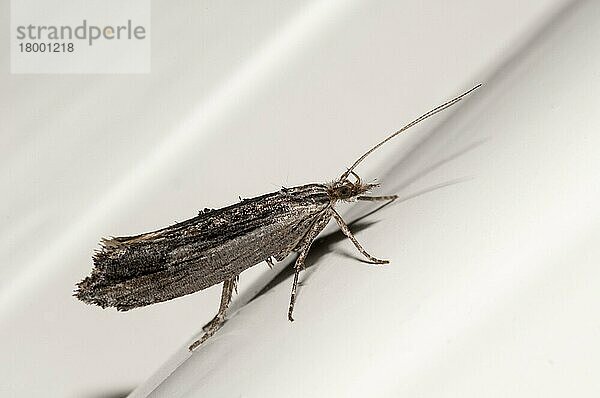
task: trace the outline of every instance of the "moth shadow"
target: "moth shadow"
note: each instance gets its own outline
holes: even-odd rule
[[[310,270],[325,254],[332,252],[359,262],[366,264],[373,264],[360,257],[350,254],[351,252],[341,249],[333,249],[334,246],[347,238],[340,229],[336,231],[316,239],[313,243],[305,261],[305,269],[310,272],[304,272],[298,286],[303,286],[310,277],[314,269]],[[367,229],[379,221],[366,221],[367,218],[389,206],[394,206],[440,189],[468,181],[471,178],[459,178],[425,188],[392,201],[385,202],[348,223],[349,226],[354,234]],[[285,260],[288,262],[283,269],[265,284],[264,279],[255,284],[255,288],[249,291],[259,291],[248,299],[244,299],[234,300],[238,303],[233,303],[232,307],[241,307],[253,301],[257,298],[265,294],[285,280],[291,277],[294,273],[293,264],[295,260]]]
[[[315,240],[305,260],[305,269],[309,269],[318,263],[319,259],[325,255],[334,251],[332,247],[342,241],[347,239],[340,229]],[[273,288],[294,275],[293,261],[289,264],[276,275],[257,293],[248,301],[251,302],[270,291]],[[359,220],[372,213],[371,212],[349,224],[352,228],[354,234],[366,229],[377,223],[379,221],[372,221],[368,222]],[[343,251],[339,251],[335,250],[335,252],[347,257],[363,262],[363,260],[353,256]],[[307,278],[310,274],[307,274],[298,285],[302,286],[305,283]]]

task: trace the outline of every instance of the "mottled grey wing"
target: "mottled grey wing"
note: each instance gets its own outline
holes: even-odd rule
[[[314,222],[331,205],[325,186],[315,184],[286,189],[243,201],[228,207],[203,213],[191,219],[160,230],[132,237],[121,237],[104,240],[101,249],[94,255],[94,268],[91,275],[78,284],[78,290],[74,293],[80,300],[106,307],[115,307],[119,310],[126,310],[168,300],[195,292],[221,282],[240,273],[246,269],[271,257],[281,260],[293,250]]]

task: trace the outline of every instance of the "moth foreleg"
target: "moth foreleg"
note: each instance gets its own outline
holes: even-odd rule
[[[378,264],[386,264],[390,262],[386,260],[379,259],[369,254],[360,244],[354,236],[347,225],[338,213],[333,209],[331,209],[332,215],[340,227],[342,231],[352,242],[359,251],[363,255],[372,262]]]
[[[237,294],[237,283],[239,279],[239,275],[232,278],[226,279],[223,283],[220,306],[217,315],[208,323],[203,327],[204,335],[198,340],[197,340],[189,346],[189,350],[192,351],[199,346],[210,337],[216,333],[225,321],[226,312],[231,301],[232,296],[234,289]]]
[[[397,199],[399,195],[389,195],[385,196],[361,196],[357,197],[357,200],[366,201],[393,201]]]

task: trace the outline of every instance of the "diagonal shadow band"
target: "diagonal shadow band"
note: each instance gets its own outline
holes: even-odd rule
[[[462,178],[435,185],[399,199],[381,204],[374,209],[362,215],[350,222],[348,224],[354,234],[358,234],[376,224],[379,221],[365,221],[370,217],[388,207],[394,206],[428,193],[466,181],[468,179]],[[318,263],[320,258],[328,253],[333,252],[335,245],[347,238],[340,229],[317,239],[313,244],[305,261],[305,269],[309,269]],[[248,300],[240,300],[242,306],[253,301],[268,292],[276,286],[291,277],[294,273],[293,263],[295,259],[288,262],[282,270],[278,273],[261,289]],[[345,253],[341,254],[358,261],[368,263],[361,258]],[[302,281],[306,283],[306,276]]]

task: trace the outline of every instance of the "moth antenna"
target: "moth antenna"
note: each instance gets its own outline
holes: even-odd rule
[[[466,96],[475,90],[482,86],[481,83],[460,95],[427,112],[395,132],[373,147],[356,160],[353,165],[343,173],[339,180],[342,181],[346,179],[353,171],[361,162],[373,152],[380,147],[399,134],[405,131],[424,120],[448,108],[462,100]]]
[[[357,184],[359,185],[361,184],[361,180],[360,178],[355,172],[351,171],[351,173],[357,180]]]

